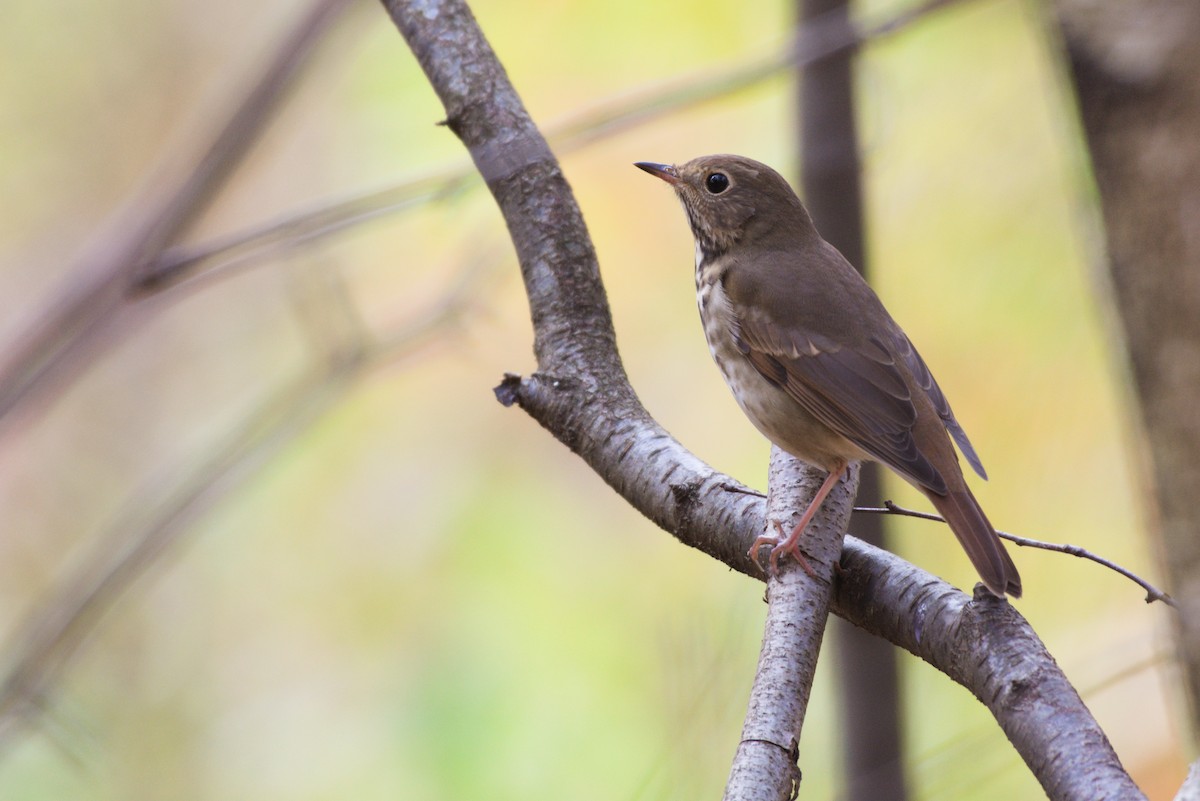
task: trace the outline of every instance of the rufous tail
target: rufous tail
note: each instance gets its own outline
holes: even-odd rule
[[[953,531],[987,588],[995,595],[1002,598],[1007,594],[1019,598],[1022,592],[1021,581],[1016,568],[991,524],[968,487],[960,491],[953,491],[943,496],[930,491],[926,494]]]

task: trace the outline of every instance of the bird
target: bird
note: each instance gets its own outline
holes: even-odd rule
[[[882,463],[924,494],[948,524],[990,593],[1000,598],[1021,596],[1019,572],[965,480],[953,443],[980,477],[988,478],[981,461],[924,360],[874,292],[841,252],[821,237],[803,203],[785,179],[771,167],[747,157],[717,153],[676,165],[638,161],[634,165],[671,185],[683,207],[694,236],[697,298],[701,321],[713,359],[745,415],[764,436],[782,450],[828,474],[790,535],[760,535],[748,554],[757,563],[761,546],[772,545],[769,564],[773,572],[781,556],[790,554],[804,566],[799,543],[804,530],[852,461],[872,460]]]

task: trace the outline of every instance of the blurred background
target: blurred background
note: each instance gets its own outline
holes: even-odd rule
[[[461,799],[667,799],[712,796],[723,783],[738,739],[764,615],[761,586],[682,546],[646,521],[518,409],[504,409],[491,394],[503,373],[534,369],[527,306],[506,229],[403,41],[377,3],[351,2],[331,24],[284,104],[183,242],[192,249],[372,193],[355,220],[276,237],[271,248],[123,307],[61,368],[17,400],[0,423],[0,665],[5,669],[0,796],[6,799]],[[938,13],[864,50],[858,74],[869,253],[876,289],[929,362],[990,472],[973,488],[998,528],[1086,547],[1162,584],[1146,525],[1128,383],[1110,317],[1095,199],[1058,47],[1038,2],[975,0]],[[682,81],[708,81],[786,46],[793,11],[788,4],[476,1],[474,11],[530,111],[551,137],[593,233],[627,371],[645,404],[672,434],[714,467],[764,489],[768,447],[740,413],[710,361],[695,312],[692,238],[674,197],[630,162],[677,162],[710,152],[742,152],[796,176],[792,76],[782,72],[745,90],[598,133],[593,126],[623,107],[654,108]],[[303,4],[118,0],[50,4],[16,0],[0,30],[0,344],[6,361],[102,269],[103,259],[189,165],[304,12]],[[1017,549],[1027,616],[1107,732],[1124,764],[1153,800],[1172,797],[1188,758],[1182,697],[1169,658],[1169,610],[1114,573],[1063,555]],[[901,661],[914,798],[1009,799],[1042,792],[987,713],[967,692],[905,653]],[[831,667],[825,659],[800,749],[805,798],[839,798]],[[897,520],[894,541],[902,556],[968,590],[976,575],[942,526]],[[924,510],[924,500],[889,476],[885,497]],[[858,14],[882,20],[905,4],[878,0],[857,4]],[[595,137],[558,136],[581,125]],[[116,573],[87,600],[97,576]]]

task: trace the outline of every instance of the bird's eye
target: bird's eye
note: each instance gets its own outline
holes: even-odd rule
[[[728,178],[724,173],[714,172],[707,176],[705,180],[705,188],[712,194],[719,194],[725,191],[730,186],[730,182]]]

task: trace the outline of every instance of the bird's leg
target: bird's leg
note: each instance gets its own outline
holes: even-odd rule
[[[757,552],[762,545],[773,545],[769,558],[770,571],[774,573],[777,568],[778,559],[783,554],[792,554],[810,576],[815,576],[814,571],[802,554],[799,547],[799,541],[802,535],[829,493],[846,472],[847,463],[843,462],[835,469],[830,471],[799,521],[788,536],[784,537],[781,523],[775,520],[773,524],[779,533],[778,538],[766,534],[760,535],[754,542],[748,554],[761,570],[761,565],[758,561]]]
[[[769,557],[769,569],[772,574],[777,573],[779,553],[783,552],[781,543],[789,541],[789,537],[784,532],[781,521],[776,520],[771,522],[779,535],[775,538],[762,537],[766,544],[774,544]],[[790,551],[796,560],[809,577],[816,578],[816,573],[799,548],[798,543],[799,537],[794,530],[791,538],[794,542],[794,546]]]

